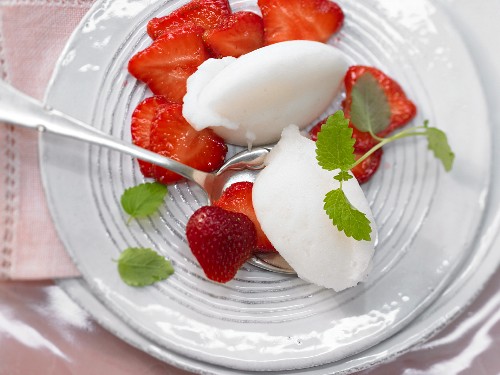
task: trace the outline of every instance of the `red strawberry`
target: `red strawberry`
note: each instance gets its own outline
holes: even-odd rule
[[[383,153],[382,149],[379,149],[376,151],[358,165],[351,170],[353,174],[358,181],[359,184],[362,184],[368,181],[378,169],[380,165],[381,160]],[[363,156],[364,152],[355,152],[356,160]]]
[[[257,243],[256,247],[258,251],[269,252],[277,252],[263,231],[258,221],[253,207],[252,198],[252,193],[253,183],[251,182],[245,181],[243,182],[237,182],[228,187],[217,201],[213,203],[216,206],[232,212],[239,212],[244,214],[252,221],[255,226],[257,234]]]
[[[258,4],[262,12],[264,25],[264,36],[266,45],[289,40],[312,40],[321,42],[325,42],[335,33],[341,28],[344,18],[343,12],[337,4],[329,0],[258,0]]]
[[[344,79],[346,90],[346,98],[343,104],[344,110],[346,117],[350,117],[350,108],[352,100],[351,93],[353,85],[360,76],[364,74],[372,74],[376,79],[386,94],[388,99],[391,111],[391,115],[390,124],[387,129],[377,134],[383,138],[393,131],[401,127],[411,120],[416,114],[416,107],[412,101],[408,98],[399,84],[380,70],[373,67],[363,66],[351,66],[348,70]]]
[[[200,26],[204,29],[208,29],[213,28],[220,24],[222,20],[229,16],[231,12],[229,4],[227,0],[193,0],[166,16],[159,18],[154,18],[149,21],[147,27],[147,33],[153,40],[156,39],[164,33],[177,27],[185,25],[187,23],[191,23],[195,25]]]
[[[367,182],[378,169],[381,161],[382,153],[383,155],[382,149],[379,149],[371,155],[359,165],[352,169],[352,172],[360,184]],[[361,132],[354,128],[353,131],[352,137],[356,139],[356,142],[354,146],[355,151],[354,152],[356,160],[367,152],[372,146],[367,147],[368,143],[376,144],[376,141],[367,133]],[[313,141],[317,141],[317,135],[321,129],[321,126],[326,122],[326,118],[314,126],[309,132],[310,136]],[[362,147],[358,147],[358,142],[361,140]],[[369,138],[366,137],[367,134]]]
[[[369,132],[362,132],[357,129],[353,124],[354,123],[350,122],[349,125],[353,130],[353,132],[352,136],[356,141],[354,146],[356,150],[360,151],[361,152],[365,152],[369,150],[373,147],[379,142],[371,136]],[[377,135],[382,136],[380,133]]]
[[[197,131],[186,121],[182,115],[182,105],[178,104],[174,104],[160,108],[156,117],[152,123],[150,141],[150,149],[155,152],[168,157],[195,168],[208,172],[216,170],[222,166],[227,152],[227,147],[223,139],[218,136],[210,129],[205,129],[201,131]],[[159,182],[167,184],[181,180],[183,178],[175,173],[154,165],[153,170],[153,176]]]
[[[251,12],[241,11],[233,14],[225,19],[223,23],[215,28],[205,31],[203,38],[208,48],[214,57],[220,57],[229,56],[238,57],[259,48],[263,46],[263,25],[262,18],[256,14]]]
[[[188,221],[186,228],[186,234],[189,245],[193,254],[197,259],[208,278],[221,283],[229,282],[234,277],[238,270],[252,255],[256,242],[256,232],[252,221],[246,216],[240,213],[231,212],[215,206],[205,206],[197,210]]]
[[[151,125],[156,115],[159,108],[172,104],[163,96],[153,96],[145,99],[137,106],[132,115],[131,128],[132,142],[136,145],[149,150],[150,142]],[[139,160],[138,161],[141,171],[144,177],[153,177],[153,164]]]
[[[320,132],[322,125],[326,123],[327,119],[328,118],[325,118],[312,127],[309,132],[310,139],[316,142],[318,137],[318,133]]]
[[[195,72],[198,66],[209,57],[202,39],[203,29],[199,27],[186,26],[167,33],[153,42],[151,46],[133,56],[130,60],[128,65],[128,69],[131,74],[139,80],[144,81],[155,95],[163,95],[169,100],[178,103],[182,103],[182,99],[186,92],[186,82],[188,77]]]

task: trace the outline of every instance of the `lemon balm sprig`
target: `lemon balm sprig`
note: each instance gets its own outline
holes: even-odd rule
[[[350,203],[343,190],[343,182],[350,180],[353,176],[349,171],[355,165],[356,161],[354,153],[354,145],[355,141],[352,137],[352,130],[349,126],[349,120],[345,118],[343,111],[337,111],[334,115],[330,116],[322,127],[316,142],[316,157],[320,166],[324,169],[331,171],[338,171],[334,178],[335,180],[339,181],[339,188],[333,190],[327,193],[324,200],[324,209],[329,217],[337,228],[348,236],[360,241],[363,240],[371,241],[371,227],[370,222],[366,215],[357,209]]]
[[[437,128],[429,127],[426,120],[423,126],[409,128],[387,138],[383,138],[375,135],[385,130],[389,126],[391,113],[387,96],[371,73],[365,73],[357,80],[352,89],[351,119],[360,131],[369,132],[379,143],[373,147],[356,161],[354,153],[354,145],[355,141],[352,137],[353,130],[349,126],[349,121],[340,110],[328,118],[318,134],[316,144],[316,154],[319,165],[324,169],[338,172],[333,178],[339,182],[339,187],[327,193],[324,200],[324,210],[337,228],[348,236],[358,240],[371,240],[371,225],[366,215],[355,208],[349,201],[343,191],[343,182],[350,180],[353,176],[349,171],[361,163],[376,151],[391,142],[408,137],[423,136],[427,138],[428,148],[441,163],[446,171],[451,171],[455,156],[449,145],[446,134]]]
[[[423,136],[427,138],[428,142],[428,149],[433,152],[434,156],[441,161],[444,168],[447,172],[451,171],[454,162],[455,156],[449,145],[446,134],[442,130],[428,126],[428,121],[426,120],[423,126],[409,128],[398,133],[390,137],[386,138],[376,137],[379,143],[373,147],[357,160],[352,167],[353,168],[360,164],[373,153],[387,144],[400,139],[417,136]]]

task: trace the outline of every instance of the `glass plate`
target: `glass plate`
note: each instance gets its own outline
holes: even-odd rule
[[[44,136],[41,149],[42,171],[50,208],[61,238],[94,295],[134,330],[162,348],[193,360],[245,371],[276,371],[305,368],[332,363],[373,346],[401,330],[438,297],[475,250],[474,244],[487,200],[491,152],[485,102],[473,66],[459,35],[442,12],[426,1],[416,1],[408,5],[386,0],[363,1],[339,1],[346,14],[345,27],[330,41],[357,63],[377,66],[396,78],[420,109],[415,123],[420,124],[425,119],[448,132],[457,157],[453,173],[445,174],[419,139],[404,141],[386,148],[381,170],[365,188],[380,231],[374,265],[369,279],[358,287],[337,293],[311,285],[296,278],[264,272],[246,265],[231,283],[220,285],[207,281],[186,245],[183,230],[188,217],[204,201],[202,193],[194,186],[182,183],[171,187],[167,203],[158,216],[128,225],[119,204],[119,198],[124,189],[142,182],[136,163],[128,157],[71,141]],[[186,2],[134,1],[97,2],[72,37],[61,58],[47,96],[47,104],[120,138],[129,139],[129,117],[137,103],[150,92],[129,76],[126,69],[128,59],[150,43],[144,29],[148,19],[167,13]],[[177,272],[165,282],[143,289],[129,288],[119,279],[114,261],[124,249],[131,246],[152,247],[173,261]],[[256,9],[252,2],[238,1],[232,4],[235,9]],[[474,124],[476,132],[469,132],[470,124]]]

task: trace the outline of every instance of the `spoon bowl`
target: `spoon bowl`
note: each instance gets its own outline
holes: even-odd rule
[[[264,168],[264,162],[265,158],[271,149],[267,147],[261,147],[250,150],[242,151],[229,159],[219,170],[216,174],[217,178],[212,191],[212,196],[218,198],[226,188],[234,183],[242,181],[247,181],[254,182],[260,170]],[[257,252],[253,257],[248,260],[248,263],[265,270],[290,275],[296,275],[295,271],[286,261],[282,256],[277,253],[261,252]]]
[[[5,82],[0,80],[0,121],[11,125],[25,127],[90,143],[124,153],[170,170],[197,184],[206,192],[209,204],[218,199],[226,187],[237,181],[254,181],[259,170],[264,168],[264,159],[271,149],[267,148],[257,148],[239,153],[228,160],[217,172],[209,173],[198,170],[171,159],[106,134],[82,122],[51,108],[20,92]],[[286,263],[275,263],[269,262],[257,255],[248,262],[260,268],[270,271],[291,274],[296,274]],[[284,268],[280,268],[278,264],[282,264]]]

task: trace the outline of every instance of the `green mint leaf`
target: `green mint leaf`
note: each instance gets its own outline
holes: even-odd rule
[[[131,286],[140,287],[150,285],[156,282],[167,278],[175,272],[170,262],[149,248],[127,248],[120,256],[118,260],[118,271],[120,276],[125,283]]]
[[[426,133],[428,141],[428,149],[434,153],[435,157],[439,159],[442,163],[446,171],[449,172],[452,168],[455,156],[450,147],[447,138],[446,134],[442,131],[436,128],[426,126]]]
[[[370,73],[366,72],[358,78],[352,88],[351,96],[352,98],[350,113],[351,121],[355,124],[357,129],[363,132],[369,132],[376,134],[386,129],[390,125],[391,111],[390,106],[386,94],[374,76]]]
[[[329,170],[341,169],[342,170],[348,170],[355,161],[354,150],[354,145],[355,141],[352,137],[352,130],[349,126],[349,120],[345,118],[343,111],[339,110],[327,119],[327,121],[322,127],[318,135],[316,143],[316,157],[320,166],[324,169]]]
[[[125,212],[129,214],[133,218],[140,218],[145,217],[154,213],[164,201],[164,199],[168,191],[166,186],[155,182],[156,183],[144,183],[125,190],[121,197],[121,204]]]
[[[333,178],[336,180],[340,182],[345,181],[347,181],[354,177],[346,171],[341,171]]]
[[[324,200],[324,209],[333,223],[339,230],[344,232],[346,236],[351,237],[358,241],[363,240],[371,241],[371,229],[370,222],[365,214],[353,207],[341,189],[336,189],[327,193]]]

